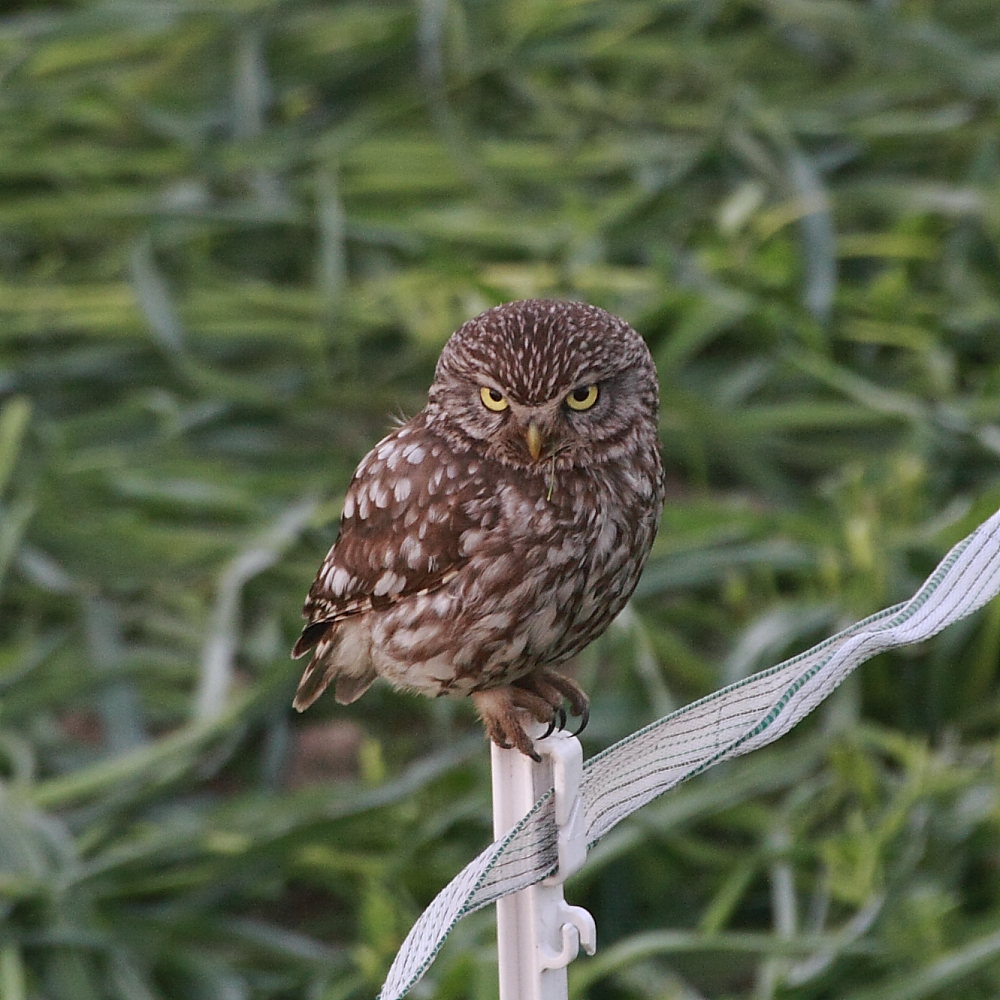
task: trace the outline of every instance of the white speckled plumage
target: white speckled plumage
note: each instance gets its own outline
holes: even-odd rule
[[[563,697],[577,714],[586,714],[587,698],[574,683],[552,670],[602,633],[633,591],[655,534],[663,501],[663,481],[657,443],[658,388],[651,357],[641,338],[625,322],[597,308],[577,303],[527,299],[491,309],[460,327],[443,348],[426,408],[377,444],[361,462],[347,492],[339,535],[310,590],[304,613],[308,622],[293,653],[313,652],[296,696],[296,707],[303,710],[333,682],[338,701],[354,701],[380,675],[400,688],[428,695],[474,696],[491,739],[532,752],[517,713],[522,709],[542,720],[560,718]],[[569,408],[566,395],[590,384],[598,386],[597,402],[583,413]],[[504,409],[494,413],[479,396],[484,387],[503,395]],[[534,426],[545,446],[534,461],[527,442],[528,424]]]

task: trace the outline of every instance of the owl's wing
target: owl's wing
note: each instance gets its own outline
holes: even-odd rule
[[[308,621],[291,654],[296,658],[315,648],[315,652],[304,673],[295,701],[296,708],[305,709],[337,677],[337,701],[351,701],[360,696],[375,678],[369,665],[338,663],[335,655],[338,624],[350,618],[435,590],[453,578],[467,559],[461,548],[461,534],[476,525],[469,508],[479,492],[466,462],[453,456],[442,440],[420,433],[413,423],[399,428],[377,445],[361,463],[347,491],[339,534],[311,586],[302,614]]]

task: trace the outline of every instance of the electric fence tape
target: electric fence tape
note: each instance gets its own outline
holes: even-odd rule
[[[882,651],[924,640],[983,606],[1000,592],[1000,515],[1000,510],[952,549],[909,601],[876,613],[793,658],[734,683],[643,728],[586,762],[581,789],[589,847],[627,816],[677,784],[720,762],[759,748],[781,737],[826,698],[856,667]],[[437,896],[411,929],[390,969],[378,1000],[399,1000],[425,974],[457,920],[511,892],[523,889],[552,873],[558,864],[551,789],[508,834],[488,847]]]

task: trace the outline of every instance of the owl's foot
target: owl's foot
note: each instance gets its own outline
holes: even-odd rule
[[[565,728],[566,715],[563,702],[568,702],[571,715],[581,720],[573,735],[578,735],[586,726],[589,720],[589,698],[576,682],[550,669],[542,668],[514,682],[516,687],[541,697],[550,707],[552,713],[548,721],[550,727],[543,737],[550,735],[555,728]]]
[[[487,737],[503,749],[516,749],[537,762],[541,761],[540,755],[534,750],[533,741],[524,728],[522,713],[526,713],[540,723],[552,725],[555,711],[551,703],[542,696],[519,686],[493,688],[473,693],[471,697],[483,722]]]
[[[503,749],[516,749],[537,761],[541,759],[534,749],[532,739],[524,729],[522,713],[526,713],[538,723],[549,726],[539,739],[550,735],[556,727],[563,729],[566,719],[564,701],[568,703],[570,714],[581,719],[576,734],[583,730],[589,718],[589,698],[575,682],[551,670],[542,669],[518,680],[509,686],[495,688],[473,693],[472,698],[485,727],[487,737]]]

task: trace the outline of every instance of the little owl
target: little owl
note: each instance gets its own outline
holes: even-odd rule
[[[599,308],[575,302],[527,300],[494,307],[462,325],[443,347],[425,408],[378,443],[361,461],[347,491],[338,537],[318,572],[305,604],[306,625],[292,652],[296,658],[312,649],[293,706],[303,711],[332,683],[337,701],[345,705],[359,698],[379,675],[400,688],[430,696],[472,697],[490,740],[538,759],[519,716],[522,711],[552,729],[565,723],[564,701],[585,726],[590,701],[577,684],[554,669],[602,634],[632,594],[656,532],[665,493],[657,440],[658,384],[650,353],[640,336],[624,321]]]

